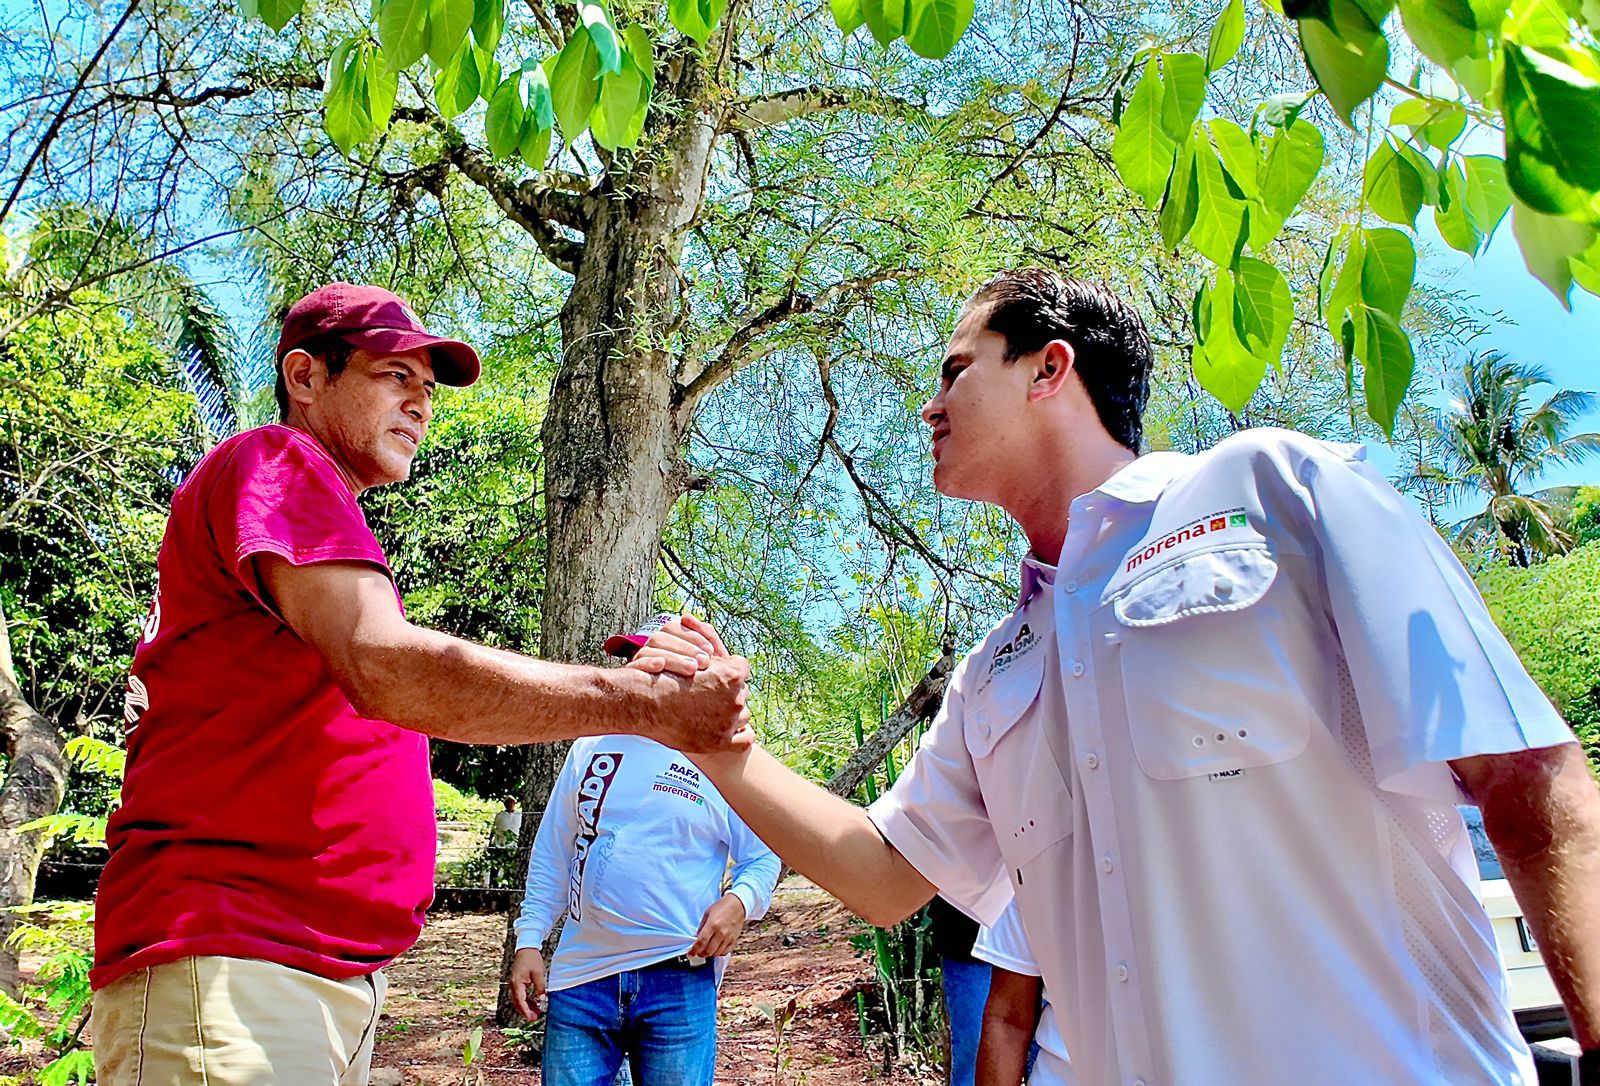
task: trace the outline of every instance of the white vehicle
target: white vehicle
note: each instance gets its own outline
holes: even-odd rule
[[[1484,830],[1481,813],[1474,807],[1461,807],[1461,812],[1471,835],[1481,877],[1480,896],[1491,921],[1498,951],[1508,976],[1511,1005],[1524,1036],[1531,1041],[1569,1034],[1570,1027],[1557,990],[1545,966],[1537,945]]]

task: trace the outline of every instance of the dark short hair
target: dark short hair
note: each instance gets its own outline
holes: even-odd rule
[[[968,312],[987,305],[986,328],[1007,340],[1006,362],[1037,352],[1056,339],[1070,343],[1075,353],[1074,368],[1110,437],[1137,453],[1142,435],[1142,414],[1148,399],[1152,356],[1148,334],[1138,310],[1101,283],[1066,277],[1042,267],[1027,267],[1002,273],[979,288],[965,305]]]
[[[322,361],[330,377],[336,377],[345,370],[356,348],[337,334],[325,334],[310,338],[297,345],[296,349],[302,350]],[[287,420],[289,404],[288,392],[281,357],[278,362],[274,393],[280,422]]]

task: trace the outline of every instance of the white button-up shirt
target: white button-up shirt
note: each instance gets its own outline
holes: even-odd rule
[[[1058,573],[1025,563],[1020,604],[956,669],[942,711],[907,771],[870,812],[887,839],[949,899],[991,924],[1014,893],[1081,1082],[1095,1086],[1532,1084],[1532,1064],[1512,1018],[1489,924],[1475,896],[1477,877],[1448,760],[1574,741],[1492,622],[1469,578],[1430,526],[1352,448],[1330,446],[1286,431],[1258,430],[1236,435],[1203,455],[1147,454],[1074,503]]]

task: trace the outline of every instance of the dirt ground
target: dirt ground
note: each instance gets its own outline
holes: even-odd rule
[[[791,879],[779,888],[768,916],[748,928],[729,965],[719,1006],[718,1083],[770,1086],[933,1086],[943,1080],[937,1069],[885,1064],[881,1039],[863,1040],[858,1023],[856,993],[872,983],[872,964],[850,946],[849,935],[865,929],[824,893],[801,880]],[[520,1033],[499,1030],[492,1022],[504,921],[502,916],[465,914],[435,916],[416,947],[389,968],[390,994],[380,1022],[373,1086],[503,1086],[538,1083],[538,1073]],[[475,1027],[483,1027],[482,1047],[471,1067],[463,1066],[463,1051]],[[796,1011],[780,1042],[771,1009],[783,1010],[792,998]]]

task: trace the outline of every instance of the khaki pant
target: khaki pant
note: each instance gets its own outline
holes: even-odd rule
[[[194,957],[134,972],[94,993],[91,1027],[98,1086],[365,1086],[368,1080],[375,1031],[387,984],[381,973],[337,982],[266,961],[221,957]]]

